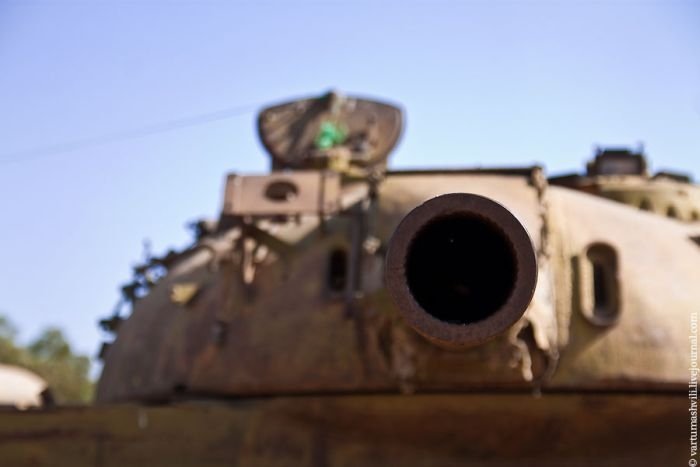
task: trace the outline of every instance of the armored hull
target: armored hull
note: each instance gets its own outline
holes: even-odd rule
[[[332,94],[266,108],[259,117],[260,136],[272,159],[272,172],[262,175],[227,175],[221,215],[215,222],[200,222],[193,246],[137,266],[134,281],[122,289],[132,309],[127,319],[119,312],[103,323],[116,337],[103,348],[104,368],[97,387],[96,407],[5,414],[0,425],[0,441],[10,465],[513,465],[670,465],[687,461],[689,337],[700,299],[700,224],[656,215],[561,182],[549,183],[542,168],[389,171],[386,161],[401,132],[401,110],[393,105]]]

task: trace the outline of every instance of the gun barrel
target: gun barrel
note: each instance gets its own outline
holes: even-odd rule
[[[448,348],[461,348],[480,344],[507,330],[523,315],[532,299],[537,281],[537,261],[532,242],[525,228],[508,209],[488,198],[474,194],[462,193],[450,193],[431,199],[417,207],[404,217],[391,238],[386,258],[385,279],[388,291],[409,325],[432,342]]]

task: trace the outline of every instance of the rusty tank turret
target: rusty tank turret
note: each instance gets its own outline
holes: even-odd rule
[[[700,186],[693,184],[691,175],[672,171],[660,171],[651,176],[649,172],[647,159],[642,148],[636,151],[628,148],[597,148],[594,159],[587,164],[586,175],[572,174],[560,175],[549,179],[550,184],[571,188],[633,206],[639,209],[685,222],[700,222]]]
[[[642,158],[618,157],[617,169],[638,163],[635,183],[604,170],[611,154],[601,152],[586,176],[548,178],[542,167],[391,170],[387,159],[402,134],[403,111],[396,105],[334,93],[276,105],[260,112],[257,129],[272,162],[269,174],[227,174],[219,219],[197,223],[193,246],[140,265],[123,292],[131,314],[118,313],[101,323],[115,335],[100,351],[104,362],[93,413],[83,415],[91,427],[102,426],[97,437],[84,439],[84,448],[103,463],[77,462],[70,465],[348,465],[408,465],[665,466],[688,462],[688,380],[691,313],[700,307],[700,224],[692,219],[697,188],[688,180],[648,176]],[[639,211],[642,198],[661,199],[654,182],[690,193],[686,204],[677,203],[680,221]],[[617,183],[642,187],[625,203]],[[84,460],[73,448],[62,451],[66,458]]]

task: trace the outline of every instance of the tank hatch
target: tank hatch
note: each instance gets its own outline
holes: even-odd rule
[[[700,222],[700,186],[694,184],[690,176],[672,171],[660,171],[653,175],[649,172],[647,158],[642,148],[635,150],[624,148],[598,148],[594,157],[587,165],[586,174],[569,174],[553,177],[548,180],[552,184],[574,189],[623,203],[642,210],[662,215],[672,219],[689,222]]]
[[[626,148],[614,148],[600,149],[599,147],[593,160],[588,163],[587,168],[587,176],[612,175],[631,175],[644,176],[648,175],[647,170],[647,162],[642,150],[636,152]]]
[[[269,107],[260,112],[258,120],[258,132],[263,145],[272,158],[272,170],[297,169],[328,169],[365,175],[377,170],[385,170],[388,156],[397,143],[402,130],[402,112],[399,107],[376,101],[344,96],[336,92],[328,92],[320,97],[298,100]]]

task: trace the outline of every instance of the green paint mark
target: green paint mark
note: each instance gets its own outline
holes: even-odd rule
[[[317,149],[329,149],[342,143],[346,140],[347,134],[339,125],[329,121],[325,121],[321,125],[318,133],[314,141],[314,144]]]

